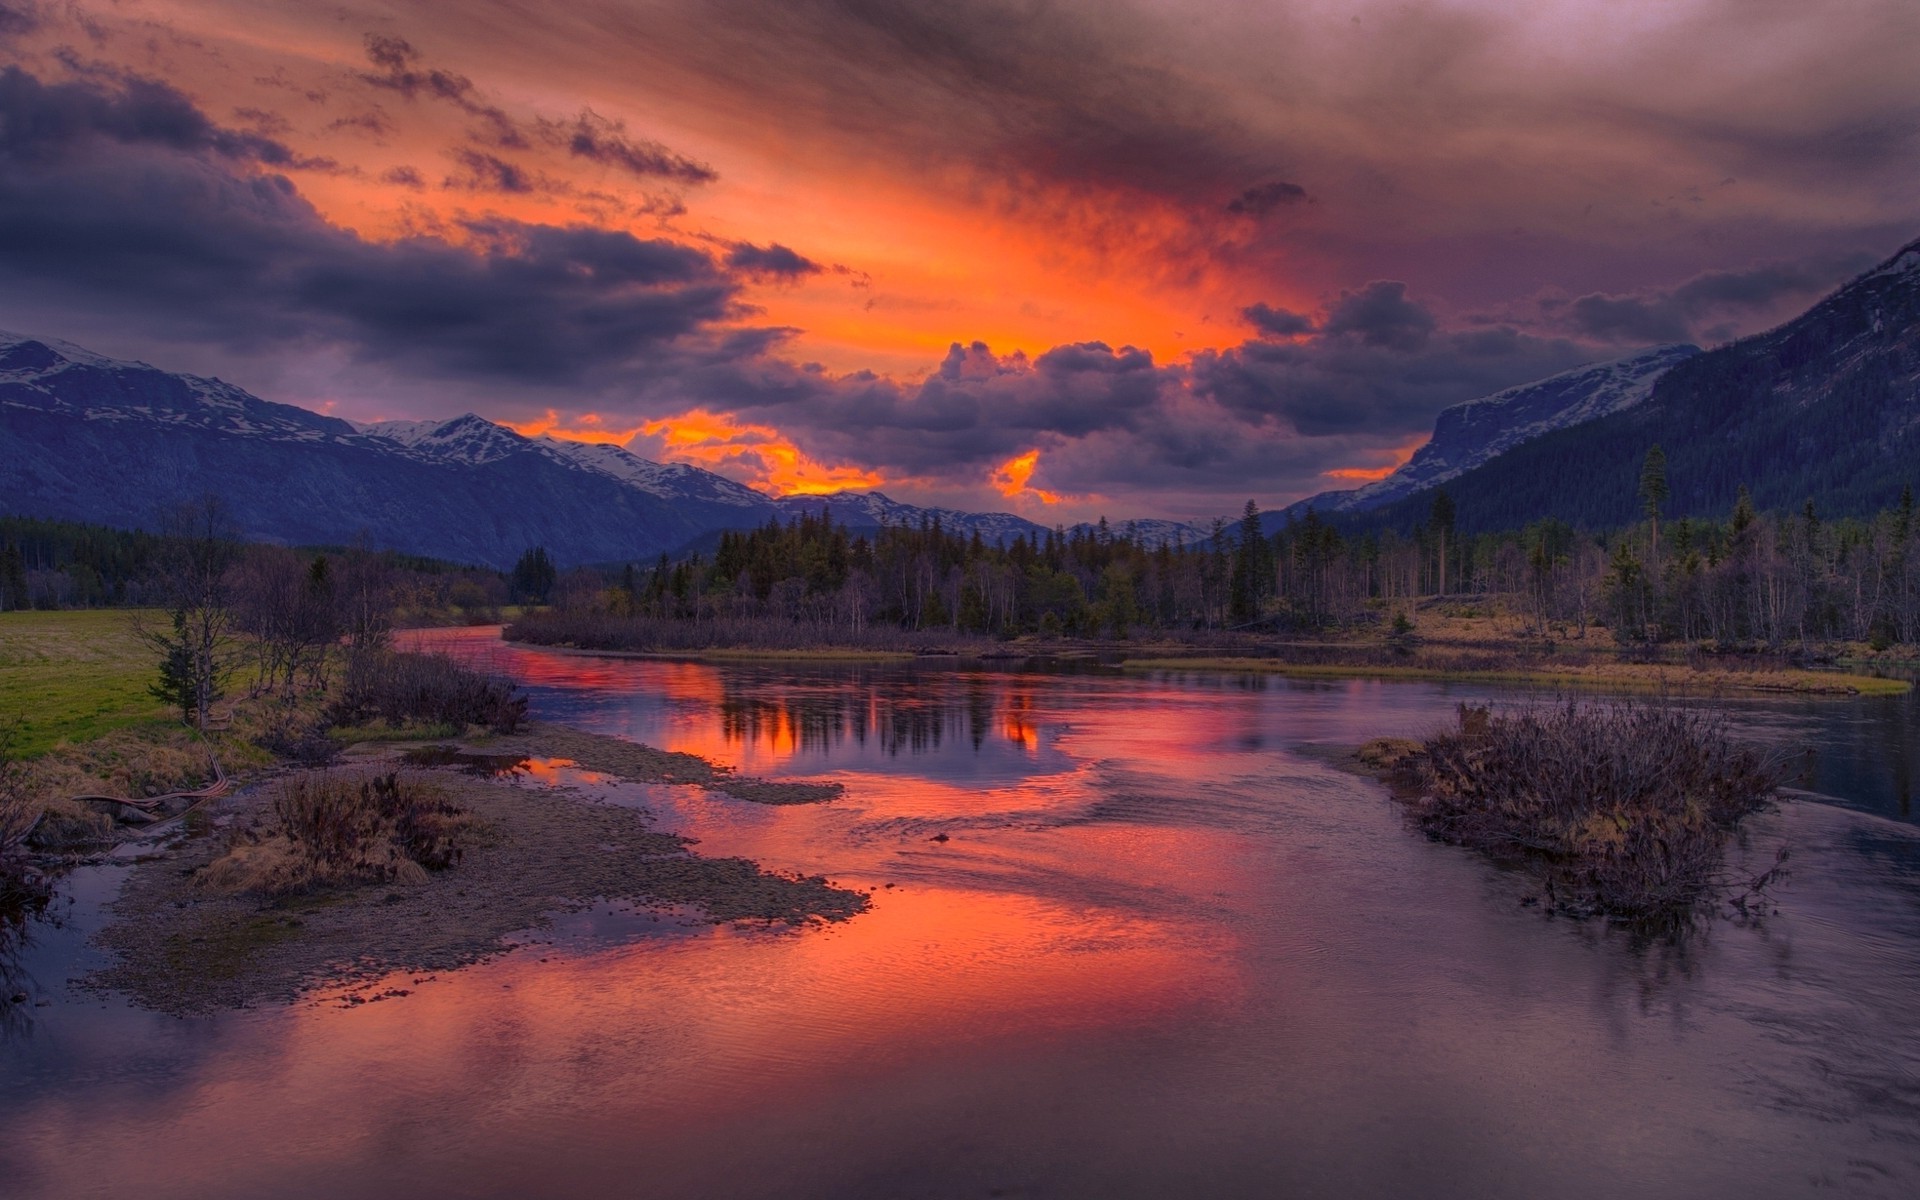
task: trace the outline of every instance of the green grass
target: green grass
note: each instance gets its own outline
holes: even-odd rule
[[[449,739],[459,737],[463,731],[460,727],[442,723],[409,723],[396,727],[379,724],[334,727],[327,731],[327,737],[348,745],[366,742],[405,742]]]
[[[124,727],[168,724],[169,712],[146,689],[157,677],[156,656],[131,633],[131,613],[125,610],[0,613],[0,721],[18,715],[23,721],[14,751],[28,758],[45,752],[62,741],[84,741]]]

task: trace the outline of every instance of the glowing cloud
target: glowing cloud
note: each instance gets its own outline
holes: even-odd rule
[[[1391,474],[1409,461],[1413,453],[1430,439],[1424,436],[1391,451],[1392,459],[1388,464],[1371,467],[1350,467],[1329,469],[1323,472],[1324,477],[1346,481],[1369,482],[1380,480]]]
[[[673,417],[647,422],[638,432],[659,441],[663,458],[699,466],[780,495],[812,495],[879,487],[886,481],[880,473],[846,465],[834,466],[817,462],[771,426],[740,423],[732,415],[697,409]]]
[[[625,446],[642,430],[641,426],[622,429],[606,428],[600,414],[589,412],[572,419],[577,423],[573,428],[565,426],[556,410],[548,409],[542,418],[521,422],[505,421],[499,422],[525,437],[548,436],[558,440]]]
[[[992,485],[1005,497],[1016,498],[1026,495],[1038,498],[1043,504],[1052,505],[1060,503],[1063,498],[1060,494],[1029,486],[1029,482],[1038,464],[1039,451],[1035,449],[1009,459],[995,469],[991,476]]]

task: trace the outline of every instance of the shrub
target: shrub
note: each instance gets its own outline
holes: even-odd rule
[[[396,773],[352,778],[323,772],[292,777],[281,785],[272,802],[278,828],[264,837],[252,832],[237,834],[226,855],[205,868],[200,884],[221,891],[254,891],[278,895],[320,886],[376,882],[422,883],[427,872],[449,869],[463,857],[462,837],[472,828],[469,817],[437,788],[400,778]]]
[[[525,719],[528,702],[514,681],[504,676],[477,671],[442,655],[367,649],[350,655],[340,696],[328,715],[333,724],[354,725],[378,718],[393,726],[414,722],[462,727],[479,724],[500,733],[513,733]]]
[[[12,756],[12,748],[19,725],[18,718],[0,721],[0,927],[19,922],[29,913],[44,909],[52,894],[47,879],[27,860],[26,841],[37,823],[41,809],[31,798],[23,765]]]
[[[1723,844],[1738,821],[1769,801],[1781,778],[1778,764],[1731,741],[1723,717],[1656,705],[1568,702],[1551,708],[1495,714],[1461,705],[1456,730],[1429,739],[1407,764],[1414,777],[1414,819],[1430,836],[1536,866],[1556,907],[1574,913],[1602,913],[1640,924],[1680,920],[1715,898],[1740,889],[1722,873]],[[1776,869],[1744,886],[1751,891],[1779,875]]]

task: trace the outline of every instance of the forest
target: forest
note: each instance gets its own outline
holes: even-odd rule
[[[1550,518],[1508,531],[1465,534],[1454,502],[1444,489],[1432,495],[1426,518],[1408,533],[1345,534],[1310,511],[1269,534],[1253,501],[1237,523],[1216,522],[1210,538],[1156,545],[1106,524],[995,545],[944,530],[935,522],[856,535],[823,512],[724,536],[714,555],[615,571],[575,570],[554,584],[554,612],[522,620],[515,635],[592,645],[616,623],[770,622],[804,629],[826,644],[878,628],[993,636],[1117,637],[1211,631],[1322,633],[1382,626],[1407,634],[1415,602],[1437,596],[1502,600],[1542,639],[1581,636],[1601,625],[1622,645],[1682,641],[1725,647],[1777,647],[1835,640],[1886,644],[1920,642],[1920,540],[1910,487],[1896,506],[1869,518],[1824,519],[1811,504],[1788,514],[1760,514],[1743,488],[1723,520],[1661,519],[1668,488],[1657,447],[1642,469],[1643,519],[1620,529],[1593,533]]]

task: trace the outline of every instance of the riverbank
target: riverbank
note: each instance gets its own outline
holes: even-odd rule
[[[1701,668],[1682,663],[1598,662],[1512,667],[1408,666],[1376,663],[1294,662],[1281,658],[1241,656],[1168,656],[1123,659],[1122,669],[1142,671],[1190,670],[1268,673],[1300,678],[1345,679],[1353,678],[1506,684],[1619,692],[1667,692],[1687,694],[1798,694],[1818,696],[1899,695],[1913,689],[1905,680],[1840,672],[1787,668]]]
[[[1132,638],[1095,638],[1032,634],[993,639],[944,627],[922,630],[872,626],[859,631],[761,619],[694,622],[615,617],[599,612],[534,611],[503,628],[502,637],[512,643],[560,653],[698,661],[891,662],[945,658],[972,661],[1040,660],[1097,662],[1134,670],[1254,671],[1308,678],[1365,678],[1470,682],[1607,691],[1845,696],[1906,694],[1919,647],[1894,647],[1880,651],[1854,644],[1781,648],[1692,645],[1619,646],[1605,629],[1561,630],[1549,638],[1494,599],[1480,598],[1470,605],[1436,598],[1417,605],[1417,621],[1395,634],[1367,624],[1303,636],[1245,630],[1135,630]]]
[[[608,902],[683,913],[708,922],[792,926],[846,920],[868,908],[867,896],[823,879],[770,872],[747,858],[702,858],[678,834],[657,829],[645,810],[595,802],[575,789],[527,784],[515,764],[576,765],[624,780],[694,786],[766,804],[831,799],[839,786],[743,779],[712,762],[552,725],[534,725],[513,735],[429,743],[382,742],[353,745],[336,772],[352,777],[394,772],[405,782],[430,785],[461,812],[471,831],[455,866],[400,879],[309,890],[282,896],[222,892],[210,867],[237,845],[276,836],[273,791],[306,772],[290,772],[207,807],[133,868],[97,942],[116,956],[113,964],[87,980],[87,987],[122,992],[142,1007],[179,1015],[288,1002],[314,991],[393,976],[451,970],[507,952],[507,935],[546,925],[554,915]]]

